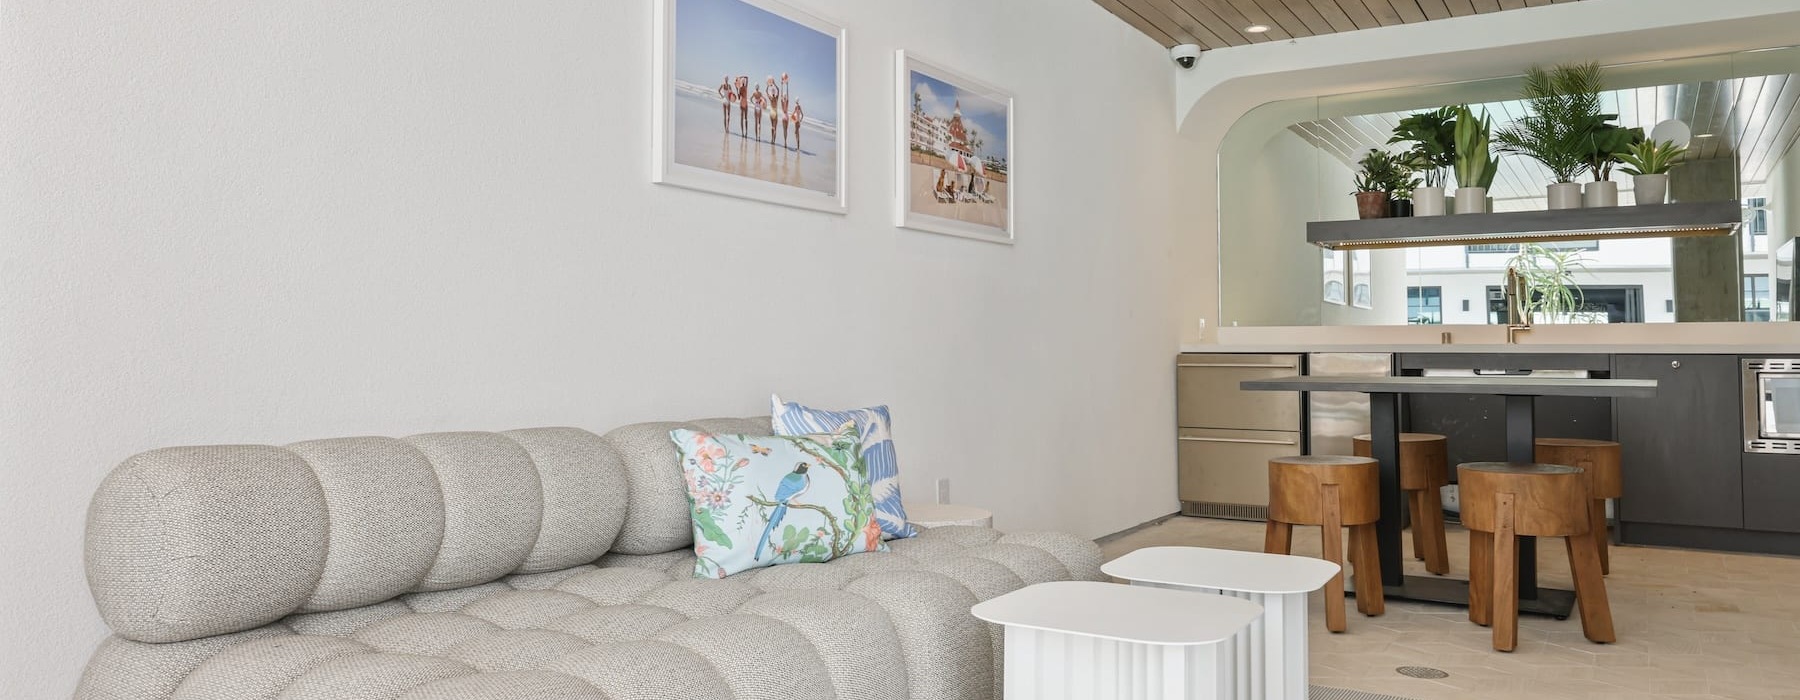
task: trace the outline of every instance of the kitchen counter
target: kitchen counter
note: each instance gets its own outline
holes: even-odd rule
[[[1181,353],[1235,353],[1258,354],[1299,353],[1408,353],[1593,354],[1712,354],[1735,355],[1800,355],[1800,328],[1795,328],[1796,340],[1790,343],[1718,344],[1540,344],[1319,344],[1297,343],[1275,344],[1184,344],[1180,346]]]
[[[1420,353],[1694,354],[1748,355],[1774,355],[1800,353],[1800,322],[1763,323],[1561,324],[1541,324],[1517,334],[1516,343],[1508,343],[1504,325],[1453,325],[1196,327],[1182,338],[1181,352],[1248,353],[1363,352]]]

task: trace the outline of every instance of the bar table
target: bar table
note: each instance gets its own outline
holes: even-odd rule
[[[1401,536],[1404,507],[1399,475],[1400,395],[1409,394],[1499,395],[1505,398],[1507,462],[1535,463],[1534,399],[1539,396],[1650,398],[1656,394],[1656,380],[1535,378],[1529,377],[1299,376],[1241,382],[1241,389],[1254,391],[1355,392],[1370,395],[1371,450],[1380,467],[1381,518],[1377,526],[1380,566],[1386,597],[1468,607],[1468,584],[1466,580],[1404,575]],[[1519,612],[1566,618],[1574,606],[1574,592],[1537,586],[1536,538],[1519,538]]]

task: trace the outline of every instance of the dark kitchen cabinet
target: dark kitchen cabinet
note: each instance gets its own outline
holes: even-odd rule
[[[1622,444],[1624,496],[1619,503],[1618,519],[1624,522],[1739,529],[1745,527],[1744,484],[1742,466],[1740,372],[1736,357],[1697,355],[1615,355],[1613,378],[1658,380],[1655,398],[1615,400],[1616,440]]]
[[[1746,453],[1743,458],[1744,501],[1745,505],[1744,524],[1747,529],[1777,532],[1800,533],[1800,455],[1790,454]]]

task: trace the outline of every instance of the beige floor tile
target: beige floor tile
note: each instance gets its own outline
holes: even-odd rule
[[[1578,621],[1521,616],[1519,648],[1511,654],[1492,651],[1490,630],[1468,623],[1465,609],[1389,600],[1383,617],[1362,617],[1350,603],[1348,632],[1334,635],[1323,628],[1322,596],[1312,597],[1311,663],[1314,683],[1422,700],[1719,700],[1800,700],[1800,598],[1788,591],[1800,578],[1800,559],[1652,548],[1614,547],[1607,587],[1619,642],[1605,646],[1586,641]],[[1256,551],[1262,547],[1262,524],[1179,517],[1111,541],[1103,547],[1109,559],[1146,546],[1185,545]],[[1565,548],[1556,540],[1543,540],[1539,549],[1540,579],[1547,587],[1570,587]],[[1467,532],[1451,525],[1448,534],[1453,578],[1467,578]],[[1316,557],[1321,552],[1317,528],[1295,528],[1295,554]],[[1398,675],[1394,668],[1411,665],[1448,671],[1449,678],[1428,681]],[[1427,575],[1420,562],[1408,561],[1408,575]]]

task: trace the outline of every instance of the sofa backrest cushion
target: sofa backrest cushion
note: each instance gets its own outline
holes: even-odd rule
[[[379,603],[409,592],[445,590],[483,584],[511,574],[553,571],[593,562],[606,553],[654,554],[692,546],[689,511],[678,459],[666,434],[675,427],[767,435],[768,419],[715,419],[695,422],[625,426],[602,436],[574,428],[424,434],[407,438],[362,437],[307,441],[283,447],[239,445],[165,448],[130,457],[105,479],[90,504],[85,555],[89,584],[103,618],[123,638],[146,642],[179,641],[251,629],[292,614],[346,609]]]

